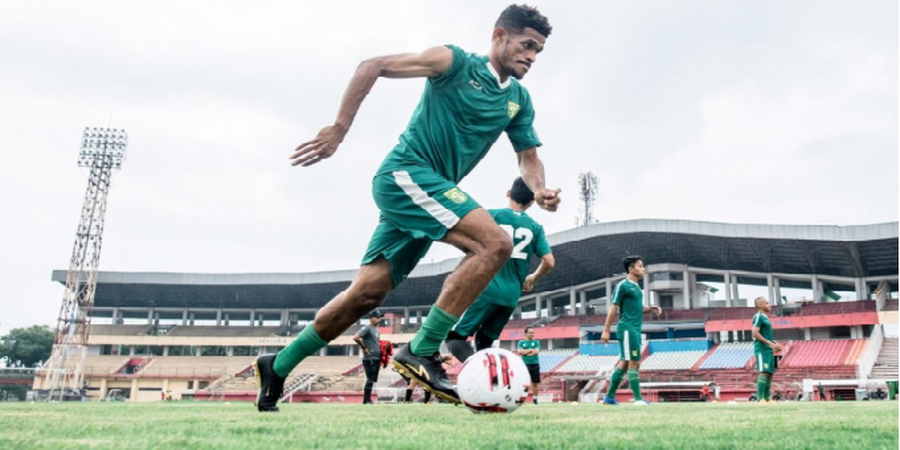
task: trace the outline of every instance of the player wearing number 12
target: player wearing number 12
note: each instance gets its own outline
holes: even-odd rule
[[[466,339],[473,336],[477,351],[490,348],[508,322],[516,306],[523,291],[531,291],[535,283],[554,267],[555,261],[542,226],[524,212],[534,203],[534,195],[520,176],[514,182],[507,194],[510,200],[508,208],[488,210],[492,217],[513,241],[513,251],[509,259],[476,300],[465,312],[454,328],[449,334],[446,342],[451,353],[460,361],[464,361],[474,353]],[[530,264],[532,255],[541,258],[541,263],[534,273],[529,274]]]

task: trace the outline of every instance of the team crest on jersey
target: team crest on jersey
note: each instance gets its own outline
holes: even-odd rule
[[[458,188],[454,187],[443,194],[452,201],[457,204],[461,204],[468,200],[468,196]]]
[[[520,109],[520,105],[514,102],[510,101],[508,103],[508,118],[513,119],[519,111]]]
[[[633,357],[634,356],[638,356],[638,351],[634,350],[632,352]]]

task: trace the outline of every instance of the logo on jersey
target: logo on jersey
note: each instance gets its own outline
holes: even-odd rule
[[[468,84],[470,85],[477,90],[482,91],[482,85],[475,80],[470,80]]]
[[[508,103],[508,118],[513,119],[519,111],[520,109],[520,105],[514,102],[510,101]]]
[[[632,356],[636,356],[634,357],[638,356],[638,351],[634,350],[632,352]]]
[[[457,204],[461,204],[468,200],[468,196],[458,188],[454,187],[443,194],[452,201]]]

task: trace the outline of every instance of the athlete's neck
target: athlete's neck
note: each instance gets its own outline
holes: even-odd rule
[[[639,278],[635,275],[630,273],[627,275],[627,279],[632,282],[636,284],[638,284]]]
[[[492,52],[489,56],[489,62],[499,77],[499,81],[501,84],[507,82],[510,76],[504,69],[499,62],[499,60],[495,53]]]
[[[515,211],[520,212],[524,212],[527,208],[527,207],[518,203],[514,201],[510,201],[509,204],[509,208]]]

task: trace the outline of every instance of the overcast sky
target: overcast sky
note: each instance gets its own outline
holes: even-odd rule
[[[84,126],[126,128],[130,137],[127,162],[112,182],[100,270],[187,272],[303,272],[356,268],[378,218],[369,190],[373,173],[405,127],[422,91],[424,80],[378,80],[336,156],[309,169],[291,168],[287,159],[293,148],[333,120],[345,85],[361,59],[384,54],[419,51],[450,42],[472,52],[487,53],[493,23],[508,1],[172,2],[41,2],[0,2],[0,180],[4,206],[0,232],[6,242],[0,265],[0,334],[19,326],[56,323],[63,287],[50,281],[51,270],[68,268],[87,178],[75,163]],[[563,203],[557,213],[534,212],[550,234],[572,228],[578,211],[577,177],[589,169],[599,177],[598,220],[654,218],[781,224],[866,224],[898,220],[898,7],[896,1],[693,1],[548,1],[537,5],[554,26],[551,38],[524,82],[533,97],[548,186],[563,188]],[[505,190],[519,171],[506,136],[460,186],[486,207],[505,207]],[[458,256],[457,251],[438,244],[426,258],[437,260]]]

